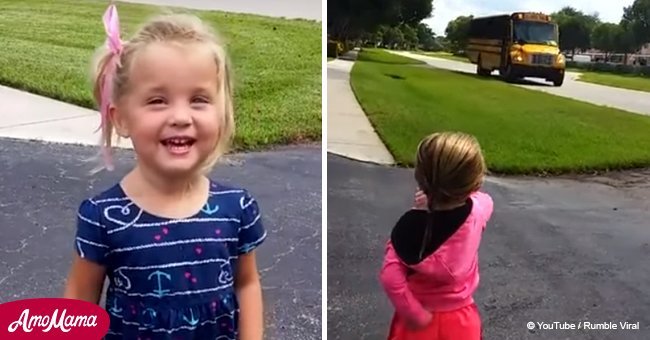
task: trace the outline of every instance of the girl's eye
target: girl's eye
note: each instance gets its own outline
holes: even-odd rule
[[[192,103],[197,103],[206,104],[210,102],[206,97],[201,96],[197,96],[197,97],[192,98]]]
[[[161,105],[165,103],[164,99],[160,98],[153,98],[147,101],[147,105]]]

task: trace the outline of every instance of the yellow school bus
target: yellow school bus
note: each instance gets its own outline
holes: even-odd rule
[[[565,58],[560,51],[558,44],[559,36],[558,27],[549,16],[541,13],[519,12],[509,15],[504,15],[476,18],[471,21],[469,32],[469,39],[466,53],[470,61],[477,65],[477,74],[484,76],[490,75],[492,71],[497,70],[506,81],[512,81],[520,78],[529,77],[543,78],[557,86],[561,86],[564,80],[565,70]]]

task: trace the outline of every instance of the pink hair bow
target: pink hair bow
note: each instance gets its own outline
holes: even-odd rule
[[[107,43],[111,51],[117,54],[121,52],[122,48],[122,42],[120,38],[120,26],[118,13],[115,5],[111,3],[104,14],[103,19],[105,29],[107,36]]]
[[[120,37],[120,28],[119,19],[116,7],[112,2],[103,15],[103,22],[106,34],[106,41],[107,47],[111,53],[110,59],[108,60],[104,70],[100,85],[100,89],[101,101],[100,106],[101,124],[99,129],[103,129],[102,130],[104,140],[110,138],[107,122],[109,118],[108,113],[111,102],[111,98],[113,91],[113,80],[122,50],[123,46]],[[106,166],[112,170],[112,163],[108,144],[102,146],[102,152]]]

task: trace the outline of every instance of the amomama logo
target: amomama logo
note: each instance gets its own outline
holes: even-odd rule
[[[22,340],[43,339],[84,339],[91,340],[100,339],[107,333],[109,326],[109,317],[105,310],[97,305],[88,302],[70,299],[50,298],[33,299],[21,300],[0,304],[0,339],[18,339]]]

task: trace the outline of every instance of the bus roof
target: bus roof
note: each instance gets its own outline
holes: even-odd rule
[[[476,17],[471,20],[494,19],[502,19],[506,18],[531,20],[538,21],[551,21],[550,15],[545,14],[541,12],[515,12],[511,14],[488,15],[490,16]]]
[[[552,21],[551,16],[541,12],[515,12],[510,16],[514,19],[519,19],[535,21],[541,21],[548,22]]]

